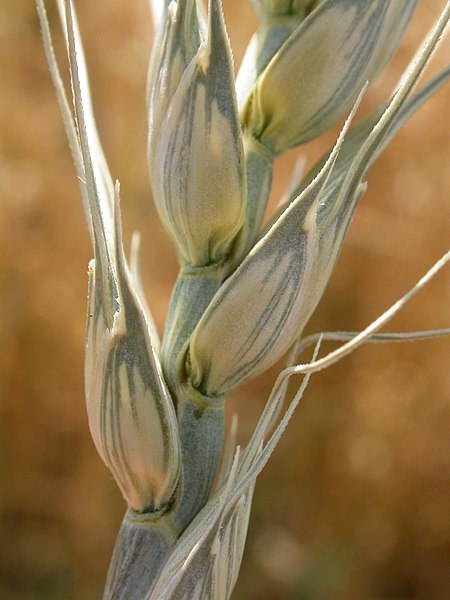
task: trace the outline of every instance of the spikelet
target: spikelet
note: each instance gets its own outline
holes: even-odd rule
[[[118,184],[113,185],[96,129],[83,54],[72,0],[58,0],[68,50],[74,110],[68,101],[55,59],[43,1],[37,0],[46,53],[75,163],[94,257],[90,263],[85,370],[85,388],[90,430],[99,455],[111,471],[128,505],[111,562],[104,598],[135,600],[229,600],[236,582],[242,558],[255,482],[281,437],[307,385],[310,374],[329,365],[370,339],[411,339],[407,336],[376,333],[450,258],[447,252],[411,290],[360,334],[342,333],[328,338],[347,341],[341,348],[320,359],[317,355],[322,336],[300,337],[327,285],[354,212],[365,191],[368,169],[409,116],[450,78],[449,66],[415,93],[411,93],[449,22],[450,1],[390,98],[352,128],[352,120],[367,86],[393,54],[417,4],[416,0],[250,0],[260,21],[235,82],[232,57],[220,0],[209,0],[207,16],[200,0],[150,0],[156,35],[148,72],[148,163],[154,200],[162,222],[174,244],[180,263],[180,275],[174,288],[162,348],[140,285],[135,244],[129,268],[123,248]],[[224,400],[238,384],[264,371],[287,354],[287,367],[280,373],[251,438],[242,450],[236,444],[236,421],[229,434],[219,475],[219,461],[224,431]],[[271,187],[272,162],[277,154],[320,135],[347,114],[347,119],[338,140],[297,184],[262,229],[261,225]],[[297,351],[318,340],[311,363],[294,366]],[[291,402],[284,406],[288,380],[299,373],[305,376]],[[418,338],[446,332],[415,333]]]

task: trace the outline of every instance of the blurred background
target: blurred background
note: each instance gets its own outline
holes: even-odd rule
[[[125,506],[114,483],[96,453],[88,432],[83,395],[83,346],[88,261],[91,255],[74,171],[44,57],[34,5],[30,0],[3,0],[0,5],[0,496],[0,599],[5,600],[92,600],[100,598],[110,555]],[[444,340],[365,347],[329,370],[313,377],[299,409],[257,485],[243,567],[234,600],[443,600],[448,597],[448,546],[450,539],[447,497],[448,454],[449,342]],[[369,189],[359,208],[324,299],[308,327],[308,332],[339,329],[360,330],[407,290],[447,248],[450,177],[449,94],[448,86],[414,116],[368,174]],[[99,130],[113,176],[121,180],[125,239],[138,227],[143,234],[142,263],[148,298],[161,331],[169,296],[177,271],[176,256],[156,217],[149,190],[145,161],[146,125],[144,98],[146,67],[153,33],[146,1],[80,0],[76,2],[86,51]],[[395,58],[371,87],[360,115],[387,97],[444,3],[440,0],[422,0]],[[388,325],[391,332],[433,328],[448,325],[448,267]],[[228,404],[228,413],[239,413],[241,444],[246,442],[267,398],[276,373],[276,369],[238,390]],[[224,9],[237,65],[254,28],[254,15],[244,0],[224,0]],[[276,162],[273,207],[284,190],[297,155],[305,155],[309,167],[335,139],[338,128],[305,147],[290,152]],[[66,67],[55,5],[49,0],[48,10],[63,71]],[[443,66],[450,45],[447,38],[427,72],[427,77]]]

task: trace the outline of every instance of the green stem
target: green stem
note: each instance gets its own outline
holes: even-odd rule
[[[182,531],[208,500],[212,488],[223,444],[224,416],[223,398],[206,398],[187,384],[185,359],[187,344],[194,328],[223,280],[223,270],[221,265],[212,265],[208,267],[184,269],[180,272],[172,294],[164,335],[161,356],[164,374],[176,406],[182,454],[182,472],[173,508],[170,513],[171,522],[178,534]]]
[[[183,363],[184,355],[184,347],[197,323],[222,282],[222,272],[221,265],[212,265],[206,267],[190,268],[184,268],[180,271],[171,296],[164,334],[161,352],[161,361],[165,377],[175,402],[177,401],[177,390],[180,380],[184,379],[185,367]]]
[[[244,145],[246,157],[247,199],[247,203],[246,220],[242,229],[237,238],[233,254],[233,265],[235,269],[247,254],[254,244],[260,230],[269,198],[272,180],[273,160],[274,156],[260,143],[247,133],[244,138]]]
[[[214,481],[222,449],[224,433],[224,398],[207,398],[186,384],[179,390],[177,412],[182,450],[182,469],[177,498],[170,514],[171,521],[177,532],[182,532],[195,516],[203,507],[209,498]]]
[[[167,513],[162,515],[150,513],[146,514],[139,514],[129,508],[124,517],[117,538],[108,573],[103,600],[141,600],[146,597],[156,580],[158,574],[176,540],[176,534],[169,522]]]

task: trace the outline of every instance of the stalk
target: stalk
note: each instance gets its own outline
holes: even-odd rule
[[[108,572],[103,599],[106,600],[131,600],[144,598],[146,593],[151,590],[160,570],[176,541],[176,534],[166,515],[147,513],[141,514],[129,509],[124,516],[116,541]]]

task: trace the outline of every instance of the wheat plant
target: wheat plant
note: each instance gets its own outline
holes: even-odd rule
[[[240,569],[255,483],[288,424],[312,373],[331,365],[367,341],[418,339],[444,334],[446,330],[396,334],[377,332],[450,259],[450,252],[440,258],[412,289],[363,331],[301,336],[324,291],[354,212],[365,191],[367,170],[405,121],[450,78],[449,67],[413,92],[449,21],[449,1],[388,101],[353,126],[352,121],[368,84],[393,55],[418,2],[410,0],[251,0],[260,22],[235,79],[233,61],[220,0],[210,0],[207,7],[199,0],[150,0],[156,32],[147,81],[148,133],[148,163],[151,187],[158,214],[177,251],[180,269],[172,294],[161,344],[139,281],[139,238],[135,234],[128,260],[123,247],[118,183],[113,183],[97,133],[73,0],[58,1],[70,68],[70,101],[55,59],[43,0],[36,0],[44,44],[75,165],[94,256],[90,263],[85,364],[85,389],[89,426],[97,451],[115,479],[128,505],[116,543],[103,596],[108,599],[147,600],[229,599]],[[237,419],[233,420],[224,442],[224,402],[235,386],[264,371],[285,356],[286,365],[278,377],[251,438],[243,448],[236,447]],[[297,174],[275,213],[264,223],[275,157],[322,134],[346,116],[346,121],[334,146],[304,176]],[[322,338],[344,342],[336,351],[317,358]],[[304,377],[288,401],[287,382],[298,374]],[[315,347],[311,360],[301,365],[298,357],[309,347]]]

